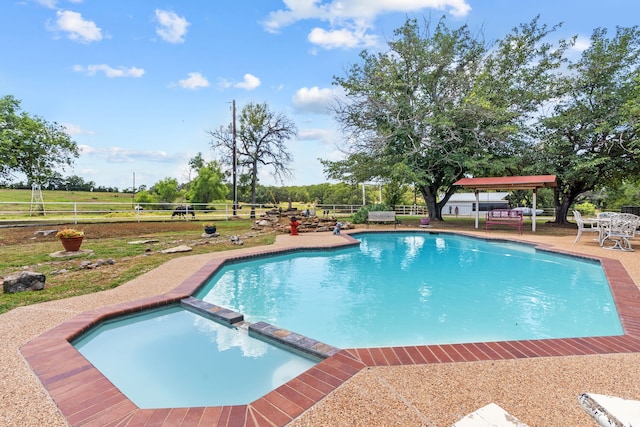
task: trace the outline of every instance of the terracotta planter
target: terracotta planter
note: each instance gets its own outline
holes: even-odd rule
[[[83,237],[62,238],[61,236],[60,240],[65,250],[65,251],[70,252],[78,251],[79,250],[83,240]]]

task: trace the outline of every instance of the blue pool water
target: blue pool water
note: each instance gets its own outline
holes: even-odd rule
[[[263,321],[342,348],[595,336],[619,335],[623,332],[606,278],[600,264],[592,261],[540,251],[529,245],[491,242],[454,234],[402,233],[359,233],[360,246],[346,249],[287,254],[229,264],[218,271],[195,296],[205,301],[241,312],[249,322]]]
[[[276,388],[313,366],[315,362],[248,336],[246,332],[227,327],[177,306],[173,306],[132,316],[122,317],[101,324],[74,342],[74,346],[139,408],[190,407],[247,404]]]

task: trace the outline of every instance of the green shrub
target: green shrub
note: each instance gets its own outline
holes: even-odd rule
[[[584,203],[577,204],[573,207],[581,214],[587,216],[591,216],[595,215],[595,205],[589,202],[582,202]]]

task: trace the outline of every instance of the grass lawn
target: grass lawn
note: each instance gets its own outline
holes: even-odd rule
[[[231,235],[239,235],[248,247],[274,243],[276,233],[252,231],[250,220],[216,222],[220,238],[201,238],[203,227],[201,222],[184,221],[141,223],[111,223],[67,225],[85,231],[85,237],[81,249],[88,249],[94,252],[69,258],[55,258],[48,255],[63,249],[54,232],[44,237],[36,231],[59,230],[65,226],[0,227],[0,276],[6,276],[26,269],[46,274],[46,288],[41,291],[30,291],[13,294],[0,293],[0,313],[20,306],[85,294],[115,287],[159,266],[170,259],[181,256],[226,250],[236,248],[230,241]],[[94,261],[100,259],[114,259],[114,265],[103,265],[94,269],[81,269],[80,264],[85,261]],[[160,250],[184,244],[193,248],[191,252],[176,254],[161,254]],[[157,240],[157,242],[145,244],[128,244],[139,240]]]

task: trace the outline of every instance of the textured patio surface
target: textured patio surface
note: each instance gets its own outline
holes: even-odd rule
[[[370,366],[361,370],[309,409],[303,412],[289,423],[293,426],[354,426],[449,426],[471,412],[493,402],[529,426],[593,426],[597,425],[578,404],[578,396],[584,392],[616,396],[628,399],[640,399],[640,355],[636,353],[614,353],[605,355],[521,358],[506,360],[488,360],[469,362],[428,363],[408,366]],[[109,291],[15,309],[0,316],[0,334],[3,343],[0,349],[0,426],[64,426],[69,424],[22,356],[20,348],[32,340],[83,312],[168,293],[206,264],[230,255],[226,252],[177,258],[134,280]],[[571,252],[619,260],[637,285],[640,281],[640,251],[625,253],[606,251],[585,236],[578,245],[573,245],[574,236],[553,237],[536,236],[529,232],[522,236],[512,233],[486,233],[482,231],[477,234],[483,237],[507,237],[546,245]],[[298,236],[281,235],[269,250],[298,246],[327,246],[343,239],[328,233],[311,233]],[[177,418],[174,425],[190,425],[185,413]],[[238,249],[237,253],[254,253],[256,249]]]

